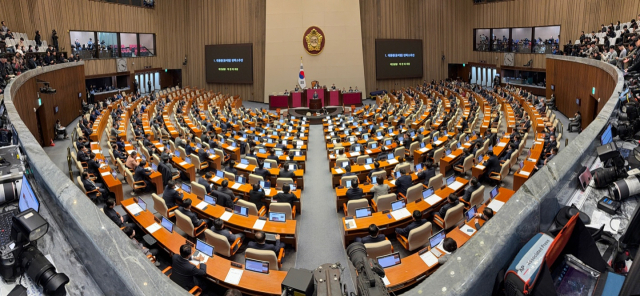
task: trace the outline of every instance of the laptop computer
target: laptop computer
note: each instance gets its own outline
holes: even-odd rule
[[[216,176],[220,178],[224,178],[224,171],[217,170],[216,172]]]
[[[365,163],[365,164],[369,165],[367,164],[373,164],[373,159],[371,158],[366,158]]]
[[[372,212],[370,207],[364,207],[366,208],[362,208],[356,209],[355,214],[356,218],[359,218],[368,217],[372,215]]]
[[[189,184],[183,183],[181,184],[181,188],[184,192],[188,193],[191,193],[191,186]]]
[[[216,204],[216,198],[210,195],[205,195],[204,198],[204,202],[205,202],[210,205],[215,206]]]
[[[242,215],[243,216],[248,217],[248,208],[240,206],[241,205],[234,205],[233,212],[236,214]]]
[[[264,162],[263,164],[263,168],[266,169],[270,169],[271,167],[271,163],[268,162]]]
[[[370,179],[372,179],[371,183],[373,184],[377,184],[377,177],[376,176],[372,176],[372,178]]]
[[[490,198],[493,199],[498,195],[499,191],[499,190],[498,186],[496,186],[491,190],[490,194]]]
[[[443,229],[433,235],[429,238],[429,245],[432,252],[436,249],[435,248],[443,242],[446,235],[446,234]]]
[[[138,205],[142,208],[143,212],[144,211],[147,209],[147,205],[146,204],[141,197],[138,197],[137,200]]]
[[[345,183],[345,187],[347,188],[351,188],[352,182],[351,180],[346,180]]]
[[[186,156],[184,160],[187,164],[191,164],[192,163],[191,158],[187,157]]]
[[[401,262],[400,256],[398,252],[396,252],[391,254],[377,257],[377,262],[379,263],[381,267],[386,268],[394,266],[400,264]]]
[[[247,159],[243,159],[245,158],[241,159],[241,164],[249,165],[247,164],[249,164],[249,160]]]
[[[173,230],[174,224],[169,220],[164,217],[162,217],[161,224],[161,226],[171,233]]]
[[[213,257],[214,247],[204,242],[199,239],[197,239],[195,248],[196,250],[193,255],[193,257],[197,257],[201,255],[204,257],[202,261],[199,262],[206,262],[208,258]]]
[[[446,181],[447,185],[448,186],[455,182],[456,178],[455,175],[450,175],[452,176],[448,177]]]
[[[268,220],[274,222],[286,222],[286,217],[285,213],[279,212],[269,212]]]
[[[423,198],[423,199],[427,199],[428,198],[434,194],[434,190],[433,187],[430,187],[428,188],[422,192]]]
[[[241,175],[237,175],[236,178],[235,182],[240,184],[244,184],[246,183],[246,179],[245,177]]]
[[[153,171],[157,171],[157,165],[154,163],[152,163],[151,168]]]
[[[445,152],[445,155],[450,155],[451,153],[451,149],[447,149]]]
[[[269,274],[269,262],[257,260],[246,258],[245,261],[245,269],[251,271],[265,274]]]
[[[420,163],[416,165],[415,166],[415,171],[417,172],[421,170],[422,170],[422,164]]]
[[[466,222],[468,222],[472,220],[477,212],[477,208],[475,204],[474,206],[469,209],[465,214]]]
[[[405,208],[405,201],[403,200],[399,200],[391,203],[392,211],[401,210],[399,209]]]

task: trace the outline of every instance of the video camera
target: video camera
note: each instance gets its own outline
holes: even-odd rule
[[[355,242],[347,247],[347,253],[350,260],[358,273],[357,280],[357,291],[358,295],[369,296],[385,296],[389,294],[382,279],[385,275],[383,268],[378,263],[367,257],[366,249],[363,243]]]

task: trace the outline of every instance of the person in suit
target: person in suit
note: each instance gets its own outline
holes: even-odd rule
[[[450,257],[452,256],[450,253],[452,253],[457,250],[457,242],[453,239],[449,237],[448,237],[443,240],[443,244],[442,247],[445,251],[449,253],[449,254],[444,254],[444,255],[438,258],[438,262],[439,264],[443,264],[447,262]]]
[[[294,179],[295,177],[295,173],[291,171],[289,171],[289,166],[285,164],[282,169],[279,173],[279,177],[282,178],[290,178]]]
[[[221,186],[219,189],[219,191],[227,195],[231,198],[232,201],[235,199],[235,196],[233,192],[229,187],[228,189],[228,179],[227,181],[226,179],[222,181]],[[230,208],[231,207],[233,206],[233,202],[231,204]]]
[[[274,201],[278,202],[282,202],[289,203],[293,208],[294,204],[294,203],[297,199],[296,195],[292,193],[290,193],[290,185],[288,184],[284,184],[282,190],[283,192],[276,194],[273,198]]]
[[[361,238],[359,238],[359,237],[355,239],[356,242],[360,242],[364,244],[369,243],[374,243],[378,242],[383,241],[386,239],[385,235],[379,233],[379,229],[375,224],[371,224],[368,229],[368,231],[369,235],[365,237]]]
[[[218,190],[215,190],[210,194],[217,198],[216,199],[216,204],[223,207],[228,208],[233,208],[234,204],[233,200],[234,196],[223,192]]]
[[[374,161],[374,169],[369,172],[368,177],[370,180],[371,178],[373,173],[380,171],[382,171],[385,169],[380,168],[380,163],[378,161]]]
[[[206,151],[204,147],[202,148],[200,148],[197,153],[199,159],[201,163],[205,163],[209,158],[208,152]]]
[[[569,123],[568,130],[569,132],[573,132],[574,127],[575,128],[579,131],[581,126],[581,115],[580,111],[577,111],[574,115],[574,117],[569,119],[570,122]]]
[[[215,189],[213,184],[208,181],[209,180],[213,177],[211,172],[206,172],[205,175],[198,178],[197,183],[205,187],[206,191],[207,194],[211,194],[211,192]]]
[[[258,161],[258,167],[254,170],[253,174],[263,177],[264,180],[266,181],[270,179],[271,178],[271,174],[269,170],[265,169],[264,168],[264,164],[261,160],[259,163]]]
[[[183,201],[183,205],[178,208],[179,211],[188,217],[189,217],[194,227],[198,227],[202,225],[202,224],[206,224],[208,228],[209,227],[210,227],[212,223],[209,219],[199,219],[197,215],[191,211],[192,200],[190,199],[184,199]]]
[[[459,204],[459,200],[455,193],[451,193],[448,197],[447,199],[447,203],[441,207],[439,212],[438,213],[441,218],[444,219],[445,216],[447,211],[448,210],[458,205]]]
[[[406,196],[408,188],[412,186],[412,179],[409,173],[409,170],[408,170],[404,168],[400,170],[401,176],[396,180],[395,184],[397,187],[397,192],[398,194],[402,194]]]
[[[550,153],[552,148],[557,147],[557,144],[555,135],[551,135],[549,138],[549,140],[545,145],[544,153],[546,154]]]
[[[136,225],[132,223],[131,223],[128,215],[121,216],[114,208],[116,204],[115,199],[111,198],[108,198],[105,205],[103,208],[103,210],[106,216],[114,222],[117,226],[121,228],[124,227],[133,227]]]
[[[422,212],[419,210],[414,210],[412,214],[413,221],[407,226],[403,228],[396,228],[395,231],[396,233],[405,237],[406,239],[409,235],[410,231],[421,226],[427,221],[426,219],[422,219]]]
[[[487,160],[485,165],[486,169],[485,173],[481,176],[481,180],[488,180],[490,175],[492,172],[496,172],[496,173],[500,171],[501,164],[498,158],[495,154],[489,152],[490,156],[488,160]]]
[[[509,160],[511,156],[514,152],[515,150],[515,146],[514,148],[512,143],[508,148],[504,155],[499,158],[500,161],[509,161]]]
[[[180,247],[180,254],[174,254],[172,257],[172,273],[170,277],[174,282],[183,288],[188,291],[198,284],[201,280],[200,277],[204,277],[206,274],[206,266],[204,263],[200,263],[198,267],[190,263],[191,259],[203,260],[203,257],[197,258],[191,258],[192,250],[190,244],[185,244]]]
[[[139,165],[135,168],[134,181],[136,182],[140,181],[144,181],[145,185],[146,185],[145,190],[146,191],[152,190],[154,187],[153,183],[149,180],[149,177],[152,173],[152,171],[145,169],[146,164],[147,164],[145,160],[141,160]]]
[[[249,202],[253,203],[259,211],[264,205],[263,200],[264,198],[265,200],[265,193],[262,189],[261,191],[260,185],[256,183],[252,185],[252,189],[249,192]]]
[[[284,248],[285,244],[281,242],[279,234],[276,234],[276,240],[274,244],[266,243],[266,234],[262,231],[257,231],[255,234],[255,241],[248,242],[247,248],[250,248],[260,250],[270,250],[274,252],[278,257],[280,250]]]
[[[87,192],[92,191],[98,189],[98,191],[101,195],[102,199],[106,199],[108,196],[108,191],[104,186],[104,185],[100,183],[96,183],[92,180],[90,179],[89,175],[86,171],[82,173],[82,180],[83,186]],[[98,193],[94,192],[93,193],[89,193],[88,196],[94,203],[97,202],[97,194]]]
[[[346,173],[345,172],[344,176],[355,176],[356,174],[352,172],[351,171],[351,166],[347,166],[345,169]]]
[[[275,155],[275,151],[276,150],[272,149],[270,150],[269,151],[269,156],[268,154],[267,159],[269,159],[277,161],[280,159],[276,156]]]
[[[184,140],[185,144],[185,151],[187,156],[191,155],[195,150],[194,149],[191,145],[191,141],[187,138],[188,139]]]
[[[162,176],[164,186],[167,186],[168,182],[173,179],[173,174],[174,174],[172,165],[169,162],[169,157],[167,154],[163,154],[161,157],[162,162],[159,163],[158,170]]]
[[[479,223],[479,219],[481,219],[485,221],[485,222],[492,218],[494,214],[494,212],[491,208],[485,207],[485,208],[482,214],[478,213],[476,213],[474,222],[476,230],[480,230],[482,226]]]
[[[235,162],[232,158],[231,160],[229,160],[228,166],[223,169],[227,172],[229,172],[235,175],[239,174],[238,173],[237,169],[233,166],[235,166]]]
[[[87,171],[91,174],[97,177],[98,176],[100,176],[100,170],[99,172],[100,167],[100,163],[96,161],[95,156],[96,156],[92,151],[89,155],[89,159],[87,162],[87,167],[88,165]]]
[[[423,163],[423,169],[419,172],[417,174],[418,179],[424,180],[423,181],[423,185],[428,185],[431,178],[435,177],[436,173],[436,168],[429,162],[425,162],[427,163]]]
[[[470,186],[467,187],[464,192],[463,197],[462,197],[464,201],[469,202],[471,197],[472,193],[477,190],[480,186],[478,181],[477,178],[473,177],[472,177],[470,181]]]
[[[240,232],[236,234],[235,234],[229,230],[230,229],[224,227],[224,222],[221,218],[216,218],[213,223],[213,227],[210,229],[215,233],[224,236],[228,241],[231,246],[234,243],[236,239],[240,238],[241,243],[243,241],[245,237],[244,233]]]
[[[145,255],[151,255],[155,258],[158,254],[159,250],[155,248],[151,249],[147,248],[144,243],[140,242],[135,238],[135,234],[136,234],[134,229],[133,226],[124,226],[123,231],[132,241],[132,242],[142,250]],[[160,262],[156,260],[154,264],[155,264],[156,268],[160,266]]]
[[[373,198],[375,199],[380,196],[388,194],[390,189],[389,185],[385,184],[384,182],[384,178],[378,178],[376,179],[376,183],[370,190],[370,192],[373,193]]]
[[[168,209],[177,206],[178,203],[182,203],[183,199],[183,194],[177,190],[176,183],[172,180],[170,180],[164,190],[163,196],[162,196]]]
[[[351,188],[347,189],[346,196],[349,201],[353,200],[357,200],[363,198],[363,191],[358,185],[358,181],[354,180],[351,185]]]

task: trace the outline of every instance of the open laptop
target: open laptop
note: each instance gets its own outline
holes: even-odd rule
[[[268,220],[274,222],[286,222],[286,217],[285,213],[279,212],[269,212]]]
[[[216,204],[216,198],[212,196],[207,194],[207,195],[204,196],[204,202],[205,202],[210,205],[215,206]]]
[[[245,177],[241,175],[237,175],[236,178],[235,182],[241,184],[245,184],[246,182],[246,177]]]
[[[247,159],[243,159],[245,158],[241,159],[240,163],[242,164],[249,165],[249,160]]]
[[[164,217],[162,217],[161,224],[161,226],[171,233],[173,230],[174,224],[169,220]]]
[[[245,261],[245,269],[251,271],[265,274],[269,274],[269,262],[257,260],[246,258]]]
[[[191,186],[189,184],[183,183],[181,185],[182,192],[183,191],[187,193],[191,193]]]
[[[434,190],[433,187],[430,187],[428,188],[422,192],[423,198],[423,199],[427,199],[428,198],[434,194]]]
[[[143,199],[140,197],[137,198],[137,203],[142,209],[142,211],[145,211],[147,208],[147,206]]]
[[[151,168],[153,171],[157,171],[157,165],[154,163],[152,163]]]
[[[456,176],[454,175],[452,175],[446,179],[446,183],[448,187],[450,185],[453,184],[456,180]]]
[[[401,264],[401,259],[399,254],[400,253],[396,252],[391,254],[377,257],[377,262],[379,263],[382,268],[386,268]]]
[[[366,208],[362,208],[356,209],[355,214],[356,218],[359,218],[368,217],[372,215],[372,212],[370,207],[364,207]]]
[[[430,237],[429,240],[430,249],[433,254],[437,257],[441,255],[440,251],[435,248],[439,246],[440,246],[444,240],[446,234],[443,229],[438,232]]]
[[[477,212],[477,208],[475,204],[474,206],[469,209],[465,214],[466,222],[468,222],[472,220]]]
[[[209,258],[213,257],[214,247],[204,242],[199,239],[197,239],[195,248],[196,250],[193,255],[193,257],[197,257],[201,255],[203,255],[204,259],[199,262],[206,262]]]
[[[248,209],[249,208],[238,205],[234,205],[234,206],[233,210],[234,214],[242,215],[243,216],[248,217]]]
[[[422,164],[420,163],[416,165],[415,166],[415,171],[417,172],[421,170],[422,170]]]
[[[405,201],[403,200],[399,200],[391,203],[392,211],[401,210],[399,209],[405,208]]]
[[[495,186],[491,191],[490,194],[490,198],[493,199],[498,195],[499,188],[497,187],[499,186]]]

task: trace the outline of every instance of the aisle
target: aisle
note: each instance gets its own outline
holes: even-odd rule
[[[328,169],[328,162],[321,125],[312,125],[310,127],[305,176],[305,188],[302,195],[303,203],[303,212],[298,219],[298,246],[296,268],[303,268],[312,270],[325,263],[333,263],[340,262],[344,268],[343,282],[347,284],[349,292],[354,290],[345,249],[342,244],[341,231],[340,232],[342,214],[338,214],[335,209],[335,192],[331,187],[331,175]]]

